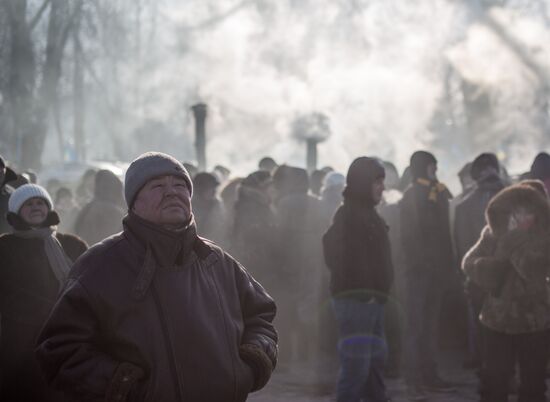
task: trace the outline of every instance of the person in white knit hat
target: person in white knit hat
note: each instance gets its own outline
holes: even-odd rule
[[[12,233],[0,236],[0,308],[2,333],[0,340],[0,362],[1,372],[0,401],[62,401],[56,393],[49,389],[42,377],[33,352],[36,338],[67,278],[71,265],[87,248],[87,244],[75,236],[56,233],[56,226],[59,222],[58,214],[53,210],[52,198],[42,186],[27,184],[20,187],[12,193],[8,202],[7,220],[12,228]]]

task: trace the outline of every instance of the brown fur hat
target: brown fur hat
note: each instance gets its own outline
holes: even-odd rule
[[[535,214],[535,225],[536,230],[548,231],[550,227],[550,205],[546,191],[543,183],[537,180],[526,180],[502,190],[490,201],[486,211],[486,220],[493,234],[498,237],[507,232],[509,219],[512,213],[519,208],[523,207],[531,211]]]

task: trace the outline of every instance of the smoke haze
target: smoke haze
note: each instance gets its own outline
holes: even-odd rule
[[[127,16],[126,40],[132,42],[135,50],[124,52],[114,68],[113,57],[100,58],[96,73],[105,84],[102,89],[90,79],[88,85],[95,90],[95,97],[108,100],[91,105],[91,120],[104,120],[106,105],[119,112],[116,118],[94,125],[99,139],[117,137],[114,155],[106,155],[102,142],[89,142],[90,156],[130,157],[146,147],[169,151],[185,161],[194,159],[192,117],[188,107],[200,100],[208,104],[208,165],[223,164],[233,168],[235,174],[244,174],[254,169],[260,157],[270,155],[279,162],[305,166],[305,147],[292,136],[292,123],[298,116],[319,112],[329,117],[332,135],[319,146],[319,165],[330,165],[344,173],[353,157],[368,154],[394,161],[402,171],[413,149],[429,148],[439,157],[441,178],[454,181],[459,167],[481,151],[496,151],[514,173],[527,169],[536,152],[549,146],[548,80],[550,68],[550,46],[549,1],[480,1],[424,0],[417,2],[401,0],[305,0],[255,1],[215,0],[187,1],[165,0],[157,3],[141,0],[136,15]],[[142,138],[146,144],[132,144],[132,138]],[[143,127],[156,128],[154,136]],[[116,37],[111,47],[116,51]]]

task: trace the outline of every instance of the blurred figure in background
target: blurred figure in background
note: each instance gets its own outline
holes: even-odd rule
[[[388,345],[388,357],[385,372],[386,376],[390,378],[396,378],[400,376],[401,372],[402,350],[402,333],[404,325],[403,320],[403,306],[405,299],[405,277],[406,265],[401,243],[400,220],[400,209],[399,202],[402,197],[402,193],[399,189],[400,183],[400,178],[396,167],[390,162],[382,161],[385,171],[385,178],[384,182],[385,188],[382,199],[377,208],[378,212],[389,227],[388,233],[391,245],[392,260],[395,274],[393,284],[390,290],[390,297],[385,308],[385,323],[386,337]]]
[[[193,179],[199,171],[198,170],[197,166],[189,162],[184,162],[183,165],[189,173],[190,177]]]
[[[21,174],[24,176],[28,183],[33,184],[37,184],[38,178],[37,173],[32,170],[27,170]]]
[[[321,285],[321,274],[324,265],[322,259],[321,238],[323,227],[319,200],[308,193],[309,186],[307,173],[305,169],[283,165],[278,167],[274,174],[273,179],[276,196],[275,207],[277,231],[275,243],[276,251],[276,260],[279,264],[278,281],[274,297],[278,302],[281,312],[278,324],[281,328],[281,358],[284,363],[299,362],[311,364],[319,347],[311,336],[318,330],[319,296]]]
[[[90,168],[85,171],[76,189],[76,201],[78,205],[85,205],[89,203],[93,198],[95,193],[94,189],[97,171],[96,169]],[[56,190],[50,193],[55,195]],[[59,183],[59,187],[62,185]]]
[[[57,228],[63,232],[72,232],[74,231],[76,219],[79,213],[79,206],[77,205],[72,192],[69,188],[65,187],[60,187],[55,194],[55,202],[56,210],[60,217],[60,223]]]
[[[121,220],[125,214],[123,194],[123,186],[121,181],[114,173],[109,170],[101,170],[96,174],[94,188],[95,194],[93,199],[83,207],[76,220],[74,229],[76,234],[85,240],[88,244],[93,245],[114,234],[122,230]]]
[[[238,188],[238,198],[235,204],[234,220],[232,234],[232,249],[237,258],[262,285],[270,294],[276,284],[277,264],[274,260],[273,246],[275,222],[274,214],[269,193],[269,189],[272,184],[272,179],[270,173],[265,171],[255,171],[242,180]]]
[[[430,152],[418,151],[411,156],[410,167],[412,183],[405,192],[400,203],[400,221],[401,239],[407,265],[406,281],[407,291],[406,313],[407,317],[406,331],[407,346],[406,373],[407,391],[411,400],[425,400],[427,391],[447,391],[452,389],[451,385],[440,377],[436,362],[439,328],[440,311],[453,274],[453,260],[449,221],[449,200],[452,196],[447,187],[437,180],[437,160]]]
[[[212,173],[202,172],[197,174],[193,180],[194,189],[193,200],[194,214],[197,226],[198,234],[207,238],[215,242],[220,245],[225,245],[227,238],[227,223],[224,205],[217,195],[217,190],[220,184],[218,177]]]
[[[341,366],[337,389],[337,402],[388,401],[383,375],[387,349],[384,333],[384,308],[393,279],[393,270],[391,258],[391,250],[386,224],[377,212],[375,206],[382,200],[385,173],[382,164],[374,158],[361,157],[353,161],[347,175],[347,185],[344,191],[344,204],[337,210],[333,223],[323,238],[325,261],[331,273],[331,290],[333,298],[333,305],[339,329],[339,350]]]
[[[273,158],[269,157],[264,157],[259,161],[258,165],[258,169],[261,170],[266,171],[273,175],[274,172],[278,165]]]
[[[226,167],[222,165],[216,165],[213,170],[213,173],[217,176],[219,180],[221,185],[225,184],[226,181],[229,180],[231,174],[231,170]]]
[[[479,390],[481,402],[508,402],[509,385],[515,366],[519,366],[520,385],[518,392],[518,402],[546,402],[546,371],[550,346],[550,310],[548,274],[550,263],[550,208],[544,184],[539,181],[525,181],[507,188],[496,195],[489,203],[486,214],[487,224],[475,246],[466,254],[462,267],[469,280],[481,288],[486,293],[479,317],[483,335],[483,344],[481,382]]]
[[[6,166],[4,159],[0,155],[0,234],[11,232],[11,228],[6,219],[6,215],[8,211],[8,201],[13,189],[9,184],[11,182],[17,180],[17,174],[10,168]]]
[[[337,327],[331,302],[330,283],[330,274],[328,270],[322,270],[320,279],[319,304],[321,308],[319,319],[319,353],[317,369],[320,391],[324,393],[333,393],[334,389],[334,384],[339,364],[337,351],[338,333]],[[346,182],[346,178],[343,174],[336,172],[327,172],[323,180],[323,186],[321,192],[321,218],[324,222],[323,233],[327,230],[331,224],[335,213],[342,203],[343,199],[343,192]]]
[[[240,184],[244,180],[240,176],[235,178],[231,179],[225,183],[219,192],[224,207],[225,215],[225,220],[230,226],[235,220],[235,205],[237,201],[238,197],[238,191]],[[228,246],[231,247],[232,239],[228,239]]]
[[[0,345],[0,367],[2,371],[2,383],[0,393],[0,400],[8,402],[48,401],[59,402],[65,400],[48,388],[34,356],[35,341],[38,334],[65,283],[72,264],[87,248],[86,244],[76,236],[58,233],[55,226],[59,224],[59,218],[54,210],[50,196],[43,187],[31,183],[20,187],[12,193],[9,202],[8,220],[13,229],[13,233],[0,236],[0,309],[2,333]]]
[[[310,181],[310,190],[311,194],[317,197],[321,197],[321,191],[323,184],[324,179],[327,174],[328,173],[323,170],[315,170],[311,173],[309,183]]]
[[[326,175],[323,180],[323,184],[321,192],[321,214],[326,223],[326,229],[331,223],[335,212],[342,202],[343,200],[343,192],[346,180],[345,176],[337,172],[331,172]]]
[[[499,162],[495,154],[489,153],[482,153],[471,163],[471,175],[476,183],[473,190],[456,206],[454,233],[455,248],[457,255],[458,261],[462,261],[463,257],[478,240],[485,224],[485,211],[492,198],[505,187],[499,175]],[[469,360],[465,362],[467,367],[478,367],[481,362],[481,350],[480,346],[481,336],[478,318],[485,297],[485,293],[481,288],[471,281],[466,281],[465,287],[468,303],[468,328]]]
[[[543,182],[547,191],[550,191],[550,156],[547,152],[542,152],[537,155],[532,164],[529,175],[531,179],[539,180]]]

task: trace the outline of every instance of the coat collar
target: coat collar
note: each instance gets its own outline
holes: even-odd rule
[[[160,267],[172,267],[176,265],[181,266],[190,253],[197,238],[195,222],[193,216],[187,225],[180,230],[176,231],[171,231],[143,219],[130,211],[123,221],[124,231],[130,233],[140,246],[147,250],[150,249],[156,264]]]

